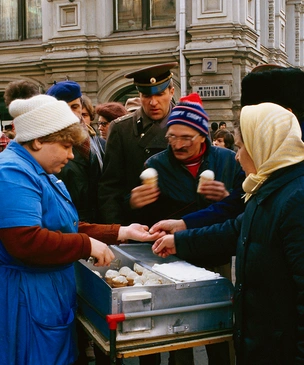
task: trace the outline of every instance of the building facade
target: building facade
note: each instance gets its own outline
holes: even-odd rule
[[[174,69],[175,99],[194,91],[200,94],[211,121],[226,121],[229,126],[236,116],[240,106],[241,80],[255,66],[262,63],[271,63],[304,68],[304,0],[81,0],[0,0],[0,101],[1,120],[9,119],[2,97],[7,83],[14,80],[26,79],[36,83],[44,93],[54,82],[69,79],[80,83],[83,93],[91,98],[94,104],[107,101],[124,101],[129,97],[137,94],[129,79],[124,78],[124,74],[140,68],[159,63],[177,61],[180,67]]]

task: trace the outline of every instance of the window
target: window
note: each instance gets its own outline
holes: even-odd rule
[[[203,12],[207,12],[222,11],[222,0],[205,0],[203,3]]]
[[[163,27],[171,27],[175,25],[176,15],[176,11],[175,0],[114,0],[115,8],[115,30],[118,31],[143,30],[152,28]]]
[[[253,24],[255,24],[255,17],[256,19],[255,14],[256,10],[255,7],[256,5],[254,0],[248,0],[248,20]]]
[[[21,40],[33,38],[42,38],[42,27],[41,4],[41,0],[0,0],[0,41],[8,41]]]

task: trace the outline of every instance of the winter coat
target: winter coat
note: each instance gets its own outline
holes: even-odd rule
[[[242,190],[241,186],[244,179],[244,174],[239,164],[235,159],[235,153],[227,149],[212,146],[208,138],[206,140],[206,149],[196,177],[194,177],[182,163],[176,159],[170,146],[165,150],[149,158],[145,163],[145,167],[152,167],[158,171],[158,186],[161,192],[160,196],[155,203],[148,205],[141,209],[137,209],[138,221],[150,226],[162,219],[179,219],[185,214],[206,208],[215,201],[208,200],[201,194],[196,193],[199,180],[199,174],[206,169],[212,170],[215,174],[215,180],[223,182],[230,193],[234,189],[239,192],[234,197],[238,206],[241,200]],[[239,210],[238,214],[242,211],[243,210]]]
[[[62,180],[66,186],[71,196],[73,202],[78,212],[80,221],[91,223],[97,223],[98,215],[98,183],[101,177],[103,160],[105,147],[105,140],[97,136],[90,136],[90,157],[88,160],[83,157],[76,148],[73,148],[74,159],[69,161],[67,165],[56,176]]]
[[[235,220],[231,220],[208,227],[175,233],[175,242],[178,256],[186,260],[192,257],[203,257],[206,261],[214,259],[221,253],[233,255],[236,249],[236,282],[234,298],[235,318],[234,338],[238,365],[297,365],[304,364],[304,223],[303,216],[304,194],[304,162],[277,170],[270,177],[250,199],[246,205],[245,212]]]
[[[133,188],[141,184],[139,176],[142,171],[145,161],[151,156],[163,150],[167,147],[167,141],[165,137],[167,129],[166,127],[168,116],[164,118],[161,122],[154,122],[146,116],[141,108],[134,113],[119,118],[111,123],[109,136],[107,140],[104,162],[104,168],[99,187],[99,206],[101,222],[110,224],[115,223],[129,224],[134,222],[132,212],[129,208],[129,202],[127,198]],[[149,127],[144,128],[145,124]]]
[[[11,255],[0,239],[0,312],[0,364],[63,365],[75,363],[77,356],[77,344],[75,340],[76,292],[74,269],[72,264],[63,264],[44,266],[26,264]],[[1,195],[8,193],[11,198],[9,209],[3,209],[0,220],[0,228],[8,228],[38,226],[43,229],[68,233],[76,233],[78,226],[78,217],[77,212],[63,183],[51,174],[47,174],[39,164],[27,150],[13,140],[0,156],[1,172]]]

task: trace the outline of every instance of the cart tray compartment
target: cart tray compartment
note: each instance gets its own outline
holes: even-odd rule
[[[128,286],[120,288],[111,288],[103,278],[109,267],[97,268],[83,259],[75,263],[75,269],[79,309],[83,314],[102,335],[109,339],[110,331],[105,318],[108,314],[124,313],[127,319],[117,326],[117,341],[121,341],[181,334],[232,328],[232,303],[233,285],[228,279],[221,277],[210,280],[176,281],[164,275],[157,274],[164,277],[166,284],[143,286]],[[163,259],[153,254],[151,250],[151,244],[126,244],[111,247],[120,266],[127,266],[133,269],[134,262],[153,272],[153,265],[181,261],[178,257],[173,256]],[[95,274],[92,270],[100,272],[102,278]]]

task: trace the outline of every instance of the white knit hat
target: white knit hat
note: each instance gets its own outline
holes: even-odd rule
[[[11,102],[8,110],[14,119],[14,124],[16,132],[16,136],[15,138],[17,142],[25,142],[54,133],[80,121],[78,117],[73,113],[68,105],[65,101],[59,101],[52,96],[40,94],[42,95],[37,95],[28,99],[17,99]]]

